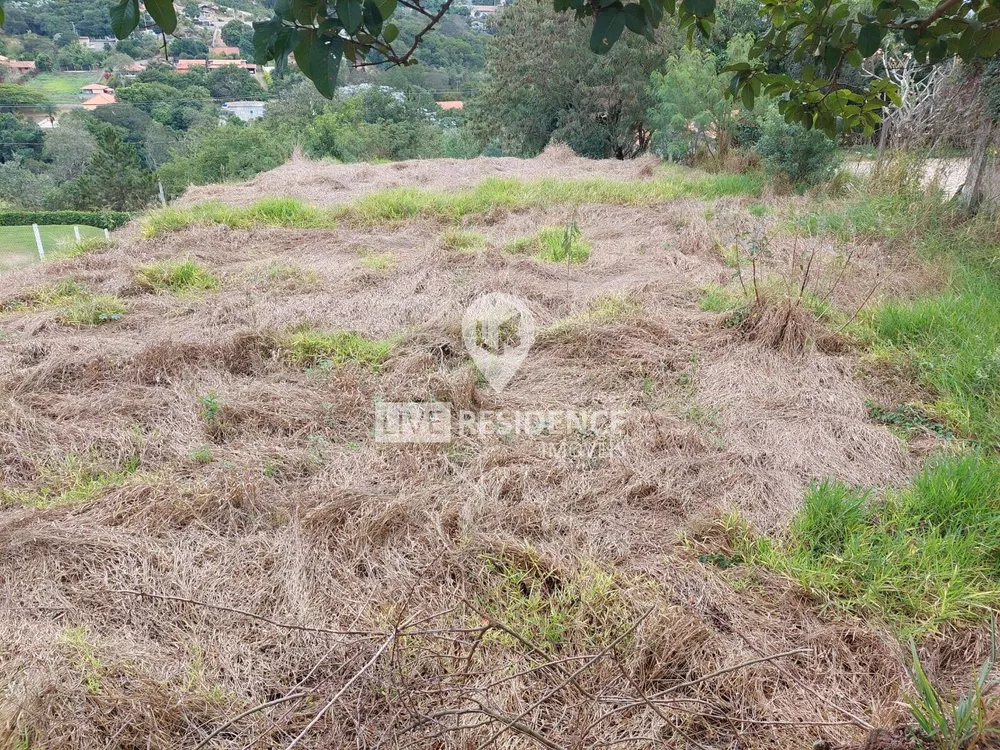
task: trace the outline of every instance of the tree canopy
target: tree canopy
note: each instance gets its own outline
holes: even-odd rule
[[[888,36],[922,63],[935,64],[955,55],[965,60],[991,57],[1000,51],[1000,0],[942,0],[933,8],[914,0],[873,0],[859,5],[853,0],[818,0],[814,2],[762,0],[758,14],[762,22],[748,62],[733,63],[726,70],[732,74],[731,92],[749,107],[759,96],[781,97],[780,109],[786,120],[832,132],[859,128],[870,133],[880,121],[882,107],[898,98],[895,84],[884,76],[844,84],[845,67],[856,68],[876,54]],[[279,71],[284,69],[292,52],[297,65],[325,97],[332,97],[344,58],[356,66],[412,64],[427,33],[440,23],[455,0],[275,0],[273,19],[254,23],[254,52],[258,64],[274,60]],[[589,47],[597,54],[607,54],[626,31],[654,40],[654,31],[670,16],[691,40],[696,33],[710,39],[716,22],[717,0],[553,0],[554,9],[590,21]],[[110,24],[117,38],[124,39],[141,23],[139,0],[114,0],[110,10]],[[146,0],[145,10],[164,34],[174,34],[179,22],[172,0]],[[409,9],[421,19],[421,28],[412,35],[403,35],[394,19],[399,7]],[[802,66],[799,76],[788,75],[779,64],[791,61]]]

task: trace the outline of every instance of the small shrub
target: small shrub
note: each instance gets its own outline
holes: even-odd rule
[[[807,130],[801,124],[787,124],[776,109],[769,112],[764,119],[761,137],[755,148],[762,158],[765,171],[773,179],[786,182],[798,189],[814,185],[832,176],[837,164],[836,144],[822,132],[816,129]]]
[[[215,426],[219,423],[221,411],[221,405],[215,392],[211,392],[198,397],[197,401],[199,408],[199,415],[208,426]]]
[[[175,292],[187,290],[205,290],[212,289],[218,286],[217,279],[193,260],[187,259],[178,261],[165,261],[139,267],[136,271],[135,278],[136,283],[143,288],[152,291],[161,290]]]
[[[126,314],[127,310],[123,302],[118,298],[111,295],[97,295],[97,296],[80,299],[61,308],[58,317],[59,322],[68,325],[100,325],[119,320]]]
[[[320,331],[313,329],[307,329],[289,334],[284,343],[286,358],[294,364],[302,366],[338,367],[353,363],[364,366],[373,371],[377,371],[388,358],[395,343],[395,340],[372,340],[353,332],[341,331]]]

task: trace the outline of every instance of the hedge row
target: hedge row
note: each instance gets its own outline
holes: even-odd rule
[[[17,226],[37,224],[42,225],[84,225],[107,229],[115,229],[127,223],[131,217],[130,213],[115,211],[0,211],[0,226]]]

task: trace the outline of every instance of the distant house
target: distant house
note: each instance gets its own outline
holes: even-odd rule
[[[103,93],[99,93],[83,102],[82,107],[86,110],[93,110],[98,107],[117,103],[117,99],[113,94]]]
[[[118,41],[113,37],[93,38],[82,36],[78,38],[80,46],[96,51],[103,51],[107,48],[114,48]]]
[[[247,70],[252,74],[256,74],[257,70],[257,66],[242,59],[235,59],[191,60],[183,59],[176,62],[175,69],[180,72],[185,72],[197,67],[206,67],[210,70],[216,70],[223,67],[232,66],[242,67]]]
[[[199,67],[204,68],[208,66],[208,61],[203,59],[181,59],[176,62],[175,69],[179,72],[187,72],[193,68],[197,68]]]
[[[222,107],[224,112],[229,114],[243,121],[249,121],[258,119],[263,117],[265,104],[263,101],[234,101],[223,103]]]
[[[209,51],[209,58],[221,58],[238,57],[241,53],[240,48],[232,46],[220,46],[216,47],[211,47]]]
[[[5,56],[0,55],[0,65],[7,68],[16,74],[20,75],[24,75],[36,72],[37,69],[34,61],[23,61],[13,60]]]
[[[441,101],[437,102],[438,106],[443,110],[460,110],[464,108],[464,101],[453,100],[451,101]]]
[[[104,84],[98,83],[90,83],[80,88],[81,95],[86,98],[90,98],[99,94],[114,94],[114,89]]]
[[[208,61],[208,69],[215,70],[223,67],[232,66],[242,67],[247,70],[252,74],[257,73],[257,68],[256,64],[248,62],[242,59],[216,59]]]

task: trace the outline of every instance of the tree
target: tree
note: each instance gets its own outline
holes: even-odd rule
[[[933,8],[914,0],[882,0],[878,3],[857,8],[854,0],[818,0],[808,3],[767,0],[760,5],[761,31],[750,57],[759,62],[737,62],[726,71],[733,74],[732,91],[749,108],[760,95],[778,98],[784,119],[831,133],[859,129],[870,134],[880,122],[883,108],[898,97],[894,83],[885,78],[844,83],[844,73],[874,55],[888,36],[893,38],[922,63],[936,65],[950,57],[989,58],[1000,52],[1000,13],[995,0],[942,0]],[[455,0],[406,0],[404,7],[422,17],[422,27],[408,46],[400,40],[400,28],[395,21],[398,0],[338,0],[334,3],[305,0],[282,0],[273,4],[274,18],[254,24],[255,59],[261,64],[274,59],[279,74],[285,70],[289,54],[294,52],[298,67],[327,98],[332,97],[344,58],[358,65],[411,64],[426,33],[440,24]],[[669,15],[691,40],[696,33],[710,40],[716,17],[717,0],[638,0],[553,0],[555,10],[590,22],[590,49],[598,54],[608,54],[626,31],[655,40],[655,31]],[[118,38],[125,38],[135,30],[142,19],[138,0],[114,0],[110,10],[111,27]],[[168,35],[177,31],[177,16],[172,0],[147,0],[144,8],[159,30]],[[796,75],[788,75],[786,62],[802,65]],[[30,26],[30,15],[22,13],[18,21]]]
[[[221,35],[225,45],[237,47],[241,50],[241,54],[248,58],[252,58],[254,53],[253,38],[253,28],[238,20],[231,20],[224,25],[221,30]]]
[[[127,211],[140,210],[148,206],[156,196],[156,176],[142,167],[135,147],[125,142],[115,128],[105,128],[97,138],[98,148],[84,174],[74,182],[73,189],[78,208],[123,210]]]
[[[42,151],[44,135],[42,130],[31,121],[11,114],[0,114],[0,163],[6,163],[12,161],[18,162],[26,158],[38,158]]]
[[[266,93],[252,74],[244,68],[233,65],[226,65],[208,73],[205,83],[213,98],[230,101],[237,100],[257,100],[266,98]]]
[[[64,116],[59,127],[48,131],[44,138],[43,158],[50,164],[48,174],[59,183],[78,178],[85,172],[97,147],[97,141],[85,126],[76,119]]]
[[[192,1],[185,3],[183,7],[183,14],[193,21],[197,21],[201,14],[199,3]]]
[[[680,40],[661,31],[653,44],[636,38],[626,40],[605,56],[594,56],[586,47],[587,31],[569,17],[530,1],[506,8],[497,21],[496,33],[488,43],[484,78],[479,97],[469,105],[469,125],[482,146],[493,144],[506,153],[525,156],[537,154],[553,139],[565,141],[581,154],[594,157],[630,157],[645,147],[649,131],[646,114],[651,102],[648,87],[650,73],[663,65],[669,53],[680,45]]]
[[[191,38],[175,38],[169,43],[168,50],[170,55],[183,59],[207,59],[209,51],[208,45],[201,41]]]

